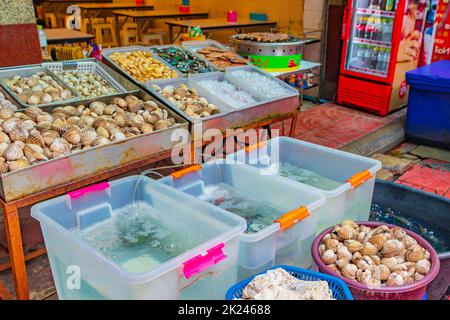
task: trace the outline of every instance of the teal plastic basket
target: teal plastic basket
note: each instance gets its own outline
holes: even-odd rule
[[[352,295],[347,285],[341,280],[335,277],[309,270],[307,270],[291,266],[275,266],[247,279],[235,285],[229,289],[226,295],[226,300],[232,300],[241,298],[243,290],[256,276],[264,274],[269,270],[277,269],[278,268],[282,268],[293,276],[300,280],[309,281],[326,281],[331,289],[334,299],[339,300],[353,300]]]

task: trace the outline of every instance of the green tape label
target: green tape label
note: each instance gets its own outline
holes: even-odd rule
[[[298,55],[280,56],[269,56],[251,55],[247,55],[252,63],[254,65],[260,68],[267,69],[277,69],[294,68],[299,67],[302,59],[302,54],[296,54]]]

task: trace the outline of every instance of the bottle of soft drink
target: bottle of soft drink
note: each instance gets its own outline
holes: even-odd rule
[[[392,38],[392,19],[384,18],[383,18],[381,23],[382,37],[382,41],[391,43]]]
[[[378,59],[376,67],[377,70],[382,71],[383,71],[384,67],[385,55],[385,48],[380,48],[379,51]]]
[[[373,47],[372,54],[370,64],[370,68],[376,70],[379,57],[379,49],[380,48],[376,47],[374,49]]]
[[[385,10],[388,11],[394,11],[396,9],[396,5],[395,0],[386,0]]]
[[[363,62],[364,67],[369,68],[370,68],[371,64],[371,60],[373,55],[373,50],[372,46],[367,45],[364,52],[364,60],[363,58],[364,64]]]
[[[38,33],[41,50],[43,60],[44,58],[44,60],[49,57],[48,56],[47,46],[48,46],[46,34],[44,30],[42,25],[38,25],[37,27],[38,29]]]
[[[363,16],[361,21],[361,25],[359,31],[358,37],[360,38],[364,38],[365,36],[366,31],[368,22],[368,18],[367,16]]]
[[[369,16],[367,22],[365,30],[364,38],[367,39],[371,39],[373,31],[374,25],[374,16]]]
[[[389,67],[390,59],[391,50],[388,48],[385,49],[384,62],[384,66],[383,71],[387,72]]]
[[[379,15],[376,15],[373,20],[373,26],[371,35],[371,39],[377,41],[381,40],[381,19]]]
[[[379,4],[380,10],[386,10],[386,0],[380,0],[380,3]]]

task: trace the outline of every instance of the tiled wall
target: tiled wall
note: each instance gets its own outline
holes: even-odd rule
[[[0,0],[0,25],[20,24],[31,23],[35,23],[35,15],[32,0]]]

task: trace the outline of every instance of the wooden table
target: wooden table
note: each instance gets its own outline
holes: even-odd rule
[[[44,29],[47,39],[48,44],[51,45],[58,44],[73,43],[88,42],[94,38],[94,36],[90,34],[85,33],[75,30],[60,28],[62,29]]]
[[[95,3],[81,4],[77,6],[81,9],[82,16],[88,17],[89,19],[96,18],[100,17],[102,12],[110,13],[114,10],[153,10],[155,6],[145,4],[137,5],[133,2],[126,3],[105,3],[107,4]]]
[[[227,22],[226,19],[216,18],[210,19],[203,19],[193,20],[179,21],[175,20],[167,21],[166,23],[169,27],[169,31],[170,43],[173,43],[182,33],[187,31],[189,27],[198,26],[204,31],[209,30],[232,29],[236,30],[237,33],[242,33],[243,28],[256,27],[267,27],[272,28],[277,26],[277,21],[260,21],[241,18],[235,23]],[[180,28],[179,32],[175,38],[174,36],[174,28]]]
[[[117,39],[119,39],[119,47],[121,42],[120,31],[129,18],[133,19],[137,23],[138,29],[138,39],[142,39],[142,34],[148,27],[151,22],[157,19],[163,19],[170,18],[180,20],[191,18],[208,18],[208,12],[199,12],[181,13],[178,11],[152,10],[144,10],[140,11],[128,10],[117,10],[112,12],[115,16],[116,22]],[[126,18],[120,24],[119,19],[120,15],[121,16]]]

